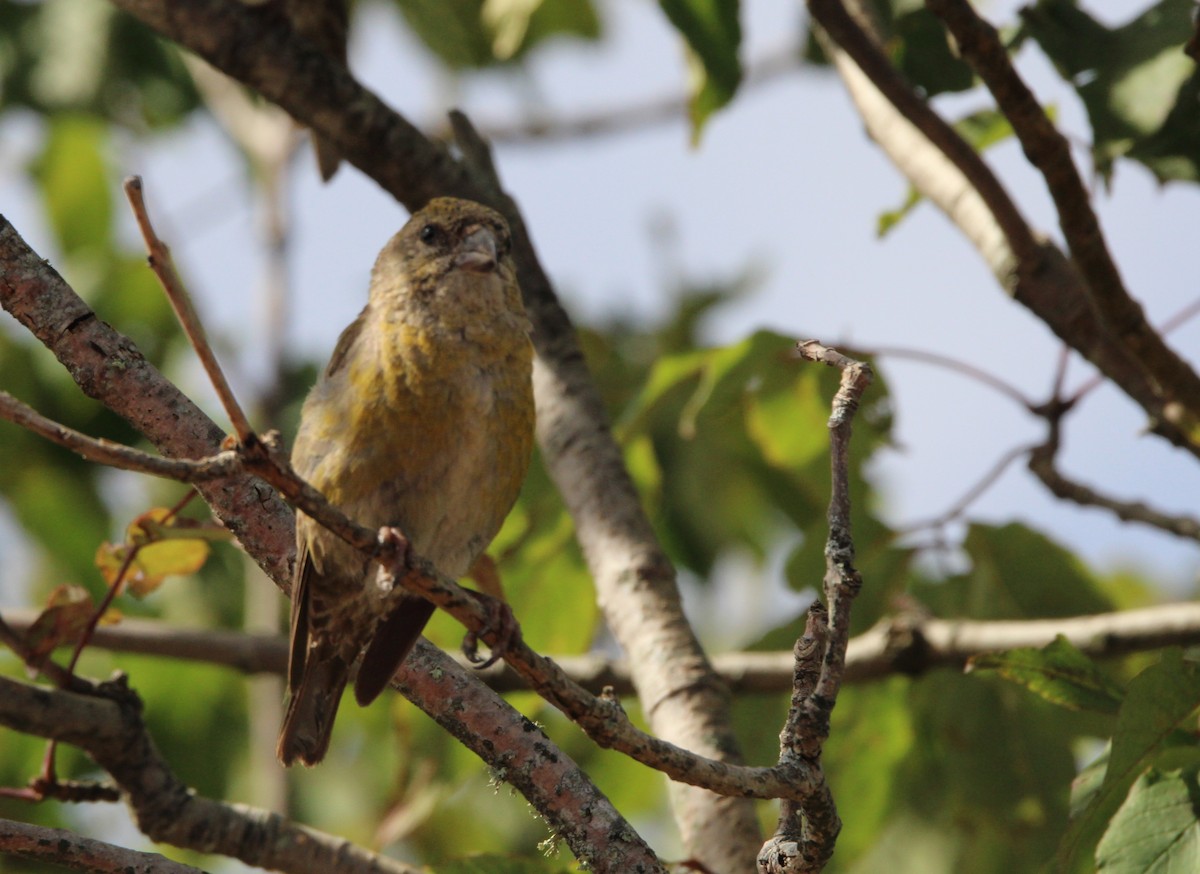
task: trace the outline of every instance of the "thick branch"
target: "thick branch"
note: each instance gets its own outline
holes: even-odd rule
[[[947,215],[972,242],[1002,286],[1068,345],[1089,361],[1144,409],[1158,433],[1175,444],[1200,454],[1168,415],[1163,398],[1136,358],[1103,327],[1089,301],[1089,292],[1079,271],[1054,245],[1038,240],[1031,230],[1018,227],[1025,221],[984,160],[916,94],[888,60],[861,22],[847,14],[841,0],[810,0],[810,10],[832,39],[824,43],[865,123],[867,131],[914,187]]]
[[[125,794],[141,830],[153,840],[240,859],[248,864],[300,874],[338,872],[414,874],[417,869],[366,851],[347,842],[292,823],[274,814],[198,797],[177,779],[151,740],[141,719],[141,702],[122,680],[103,684],[95,696],[48,690],[0,677],[0,723],[19,731],[78,745],[110,773]],[[581,860],[589,861],[592,871],[660,873],[663,869],[647,847],[572,761],[516,711],[479,684],[440,651],[423,641],[402,672],[409,697],[490,763],[530,800]],[[576,808],[587,809],[588,816],[579,816]]]
[[[1200,603],[1179,603],[1119,612],[1054,619],[982,621],[933,619],[917,615],[885,619],[853,641],[848,662],[848,675],[861,682],[899,673],[916,675],[940,667],[962,668],[972,656],[1018,648],[1042,648],[1061,635],[1091,658],[1113,657],[1167,647],[1196,645],[1200,638]]]
[[[809,0],[808,7],[814,19],[895,110],[912,125],[967,179],[975,195],[982,200],[993,221],[999,228],[1016,260],[1006,265],[1010,269],[1019,269],[1022,264],[1033,265],[1039,260],[1038,243],[1024,218],[1003,186],[977,152],[917,94],[884,54],[868,32],[852,18],[842,0]],[[1015,277],[1002,278],[1007,287]]]
[[[1091,658],[1108,658],[1169,647],[1200,645],[1200,604],[1178,603],[1134,610],[1048,620],[983,621],[940,619],[922,615],[901,615],[883,619],[871,629],[850,640],[846,653],[844,683],[864,683],[899,674],[916,676],[932,670],[961,668],[972,656],[1017,647],[1042,647],[1061,634]],[[92,646],[116,652],[132,652],[219,665],[249,674],[266,673],[282,674],[286,667],[286,640],[280,637],[218,630],[180,629],[157,621],[124,618],[118,625],[97,627]],[[792,652],[734,652],[714,655],[713,666],[736,695],[779,694],[793,689],[793,656]],[[554,657],[554,661],[574,682],[596,695],[609,688],[618,696],[634,694],[628,662],[594,655]],[[509,666],[498,664],[477,674],[494,690],[504,692],[530,689],[530,684]],[[22,632],[38,615],[32,610],[5,610],[2,620]],[[460,667],[469,668],[464,656],[453,656]]]
[[[225,434],[189,399],[148,362],[131,341],[100,320],[49,264],[32,251],[5,217],[0,214],[0,304],[56,355],[84,392],[127,420],[166,456],[179,459],[201,459],[218,454]],[[249,554],[277,581],[289,579],[294,533],[292,512],[267,484],[239,473],[196,485],[219,519],[234,533]]]
[[[1017,135],[1027,158],[1042,174],[1057,211],[1061,227],[1073,259],[1086,281],[1090,300],[1106,328],[1146,370],[1166,400],[1165,409],[1171,421],[1188,429],[1200,421],[1200,376],[1168,346],[1146,319],[1142,307],[1129,295],[1105,241],[1087,189],[1073,161],[1067,139],[1056,128],[1010,62],[1007,51],[995,29],[964,0],[927,0],[928,8],[941,19],[955,39],[962,56],[986,84]]]
[[[167,859],[159,854],[136,851],[78,835],[69,831],[9,820],[0,819],[0,856],[9,855],[96,874],[204,874],[200,869]]]
[[[299,874],[325,874],[329,872],[371,874],[417,874],[417,868],[362,850],[345,841],[290,822],[276,814],[228,804],[195,795],[173,773],[147,733],[141,715],[141,702],[121,679],[103,684],[94,695],[41,688],[0,677],[0,723],[14,730],[72,744],[86,750],[120,785],[140,829],[151,839],[207,853],[219,853],[256,866]]]
[[[422,639],[397,674],[397,687],[465,746],[490,764],[494,771],[526,797],[587,870],[617,874],[665,874],[665,869],[646,844],[584,773],[534,724],[486,687],[441,650]]]

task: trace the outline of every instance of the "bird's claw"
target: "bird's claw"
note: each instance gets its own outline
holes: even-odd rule
[[[400,529],[394,526],[383,526],[379,531],[377,536],[379,547],[377,554],[379,565],[379,576],[378,580],[381,590],[390,592],[397,580],[407,571],[411,548],[409,540]]]
[[[483,670],[495,664],[513,644],[520,640],[520,629],[509,605],[502,600],[479,592],[467,590],[482,605],[487,613],[487,618],[480,632],[468,631],[463,640],[462,651],[472,666],[478,670]],[[478,644],[481,636],[491,634],[495,636],[495,642],[486,658],[478,653]]]

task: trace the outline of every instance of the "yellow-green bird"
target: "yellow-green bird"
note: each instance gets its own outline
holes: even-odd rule
[[[397,526],[413,549],[449,577],[462,577],[494,537],[516,499],[528,466],[533,445],[532,346],[510,251],[510,231],[501,215],[477,202],[439,197],[422,209],[388,242],[374,263],[367,306],[341,336],[325,372],[305,401],[291,460],[298,473],[355,521],[369,527]],[[356,667],[355,698],[365,706],[382,691],[421,633],[434,608],[418,596],[407,597],[391,615],[381,615],[378,565],[303,514],[299,514],[288,677],[289,701],[276,753],[284,764],[316,765],[325,755],[341,694]]]

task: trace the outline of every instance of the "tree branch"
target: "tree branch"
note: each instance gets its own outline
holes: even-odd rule
[[[0,219],[0,302],[57,354],[84,390],[97,397],[151,436],[165,453],[200,456],[217,451],[221,432],[140,355],[133,343],[98,320],[62,279],[28,248],[5,219]],[[293,516],[271,487],[244,472],[198,486],[211,494],[214,511],[225,511],[222,520],[241,537],[244,547],[283,589],[287,587],[293,550]],[[560,833],[574,837],[577,825],[560,817],[579,817],[581,808],[565,808],[560,805],[538,810]],[[479,604],[451,583],[436,592],[460,614],[470,617]],[[414,702],[444,724],[464,718],[442,697],[436,696]],[[313,502],[321,502],[329,516],[338,518],[354,537],[366,530],[353,525],[309,487],[299,503],[308,510]],[[543,755],[546,744],[537,742],[521,727],[518,737],[530,755]],[[571,845],[579,858],[594,856],[594,847]],[[250,508],[229,499],[244,496],[250,490],[256,495]],[[277,507],[287,538],[275,540]],[[575,767],[564,754],[551,748],[563,762]],[[242,451],[242,462],[254,458],[253,452]],[[276,545],[279,551],[271,553],[264,544]],[[251,447],[271,448],[258,440]],[[477,628],[483,626],[482,617],[476,614]],[[575,781],[587,784],[582,774]]]
[[[1067,477],[1057,468],[1056,459],[1060,444],[1058,422],[1051,422],[1051,435],[1045,443],[1031,449],[1027,467],[1056,497],[1084,506],[1106,509],[1122,521],[1140,523],[1179,537],[1200,541],[1200,520],[1190,516],[1166,514],[1140,501],[1123,501],[1104,495],[1089,487]]]
[[[1186,434],[1193,433],[1200,420],[1200,376],[1164,342],[1161,335],[1147,322],[1142,307],[1130,296],[1109,251],[1086,188],[1073,161],[1067,139],[1057,130],[1011,63],[997,31],[964,0],[927,0],[927,7],[940,18],[951,33],[964,60],[981,77],[1014,130],[1030,163],[1041,172],[1058,214],[1061,227],[1073,259],[1085,279],[1090,301],[1109,333],[1129,349],[1136,361],[1144,368],[1164,398],[1164,414]]]
[[[101,684],[90,694],[44,689],[0,676],[0,723],[14,730],[72,744],[84,750],[111,775],[123,791],[140,830],[153,840],[207,853],[219,853],[253,865],[298,874],[351,874],[417,874],[417,869],[354,846],[341,839],[290,822],[275,814],[224,803],[193,794],[174,774],[151,740],[142,721],[140,701],[121,678]]]
[[[1061,634],[1091,658],[1107,658],[1177,646],[1200,645],[1200,604],[1176,603],[1134,610],[1045,620],[978,621],[935,618],[924,614],[890,616],[848,642],[844,682],[853,684],[879,680],[899,673],[916,677],[931,670],[960,668],[974,655],[1017,647],[1042,647]],[[218,665],[246,673],[283,673],[286,667],[286,640],[280,637],[229,631],[178,628],[158,621],[123,618],[119,624],[97,627],[92,645],[104,650],[145,654]],[[733,652],[714,655],[712,664],[735,695],[778,694],[793,689],[793,652]],[[593,655],[554,657],[554,662],[576,683],[596,695],[611,687],[613,694],[624,696],[635,694],[628,661]],[[526,691],[531,687],[513,668],[499,664],[475,674],[497,692]],[[19,609],[3,611],[0,620],[20,632],[36,619],[37,610]],[[471,667],[464,656],[450,656],[464,669]]]
[[[202,459],[218,454],[225,435],[218,426],[144,358],[132,341],[102,322],[51,266],[30,249],[9,221],[0,216],[0,304],[56,356],[84,392],[124,418],[166,456],[178,459]],[[291,510],[270,487],[257,478],[239,472],[196,485],[216,516],[233,532],[245,549],[277,584],[290,579],[294,547],[294,518]]]
[[[538,115],[513,123],[498,121],[478,120],[478,126],[484,138],[495,144],[530,146],[559,143],[569,140],[611,136],[687,119],[691,97],[681,94],[647,98],[643,102],[592,111],[571,117]],[[803,61],[803,46],[788,46],[747,64],[738,94],[743,94],[756,86],[773,80],[798,69]],[[422,127],[436,136],[443,136],[448,133],[444,122],[437,120]]]
[[[204,874],[200,869],[167,859],[158,854],[136,851],[78,835],[66,830],[40,826],[0,818],[0,855],[8,855],[97,874]]]
[[[144,198],[142,180],[135,175],[125,180],[123,188],[133,210],[136,221],[147,248],[149,265],[158,278],[180,324],[203,367],[226,413],[229,417],[239,441],[245,441],[253,431],[250,424],[235,396],[219,364],[190,296],[178,275],[168,247],[158,236],[153,227]]]
[[[36,687],[0,677],[0,723],[16,730],[72,744],[86,750],[123,790],[140,829],[151,839],[204,852],[227,855],[253,865],[300,874],[350,874],[356,872],[415,874],[417,869],[368,852],[344,841],[290,822],[275,814],[198,797],[179,781],[152,742],[141,719],[141,703],[122,678],[100,685],[93,694],[70,693]],[[488,762],[529,800],[590,870],[614,873],[664,871],[652,853],[578,767],[540,731],[431,644],[421,642],[401,673],[407,696]]]
[[[856,566],[851,520],[849,448],[853,418],[874,375],[870,367],[816,341],[810,340],[796,344],[799,357],[839,368],[842,372],[840,386],[834,397],[828,425],[830,436],[831,492],[827,515],[829,529],[825,547],[826,569],[823,584],[826,604],[810,607],[804,636],[795,644],[793,694],[789,714],[781,735],[780,767],[802,764],[814,773],[803,798],[782,800],[778,828],[756,856],[760,874],[784,874],[822,871],[832,857],[842,824],[821,763],[822,750],[830,730],[830,716],[841,688],[845,672],[851,606],[863,583]]]
[[[1142,364],[1103,327],[1089,301],[1089,292],[1080,273],[1053,244],[1038,239],[1028,227],[1022,228],[1024,220],[984,160],[917,95],[886,58],[870,31],[869,15],[860,3],[850,0],[856,15],[848,14],[842,0],[809,0],[810,11],[829,37],[823,42],[863,119],[868,132],[912,185],[947,215],[977,249],[1003,288],[1145,410],[1157,434],[1199,456],[1200,451],[1172,421],[1157,386],[1148,378]]]
[[[101,438],[93,438],[45,417],[4,391],[0,391],[0,417],[23,427],[40,436],[75,452],[84,459],[121,470],[137,472],[187,483],[197,483],[230,476],[241,469],[242,463],[234,451],[225,451],[211,457],[194,461],[162,458]]]
[[[495,207],[505,215],[513,231],[515,260],[537,351],[534,380],[541,454],[571,513],[609,625],[633,664],[644,709],[656,734],[713,759],[740,760],[730,712],[730,700],[683,615],[673,569],[655,538],[611,432],[600,396],[591,378],[572,328],[535,253],[518,208],[495,181],[454,160],[443,145],[432,142],[355,81],[346,69],[296,38],[273,4],[246,4],[224,0],[113,0],[114,4],[279,105],[412,210],[439,194],[467,197]],[[717,872],[742,871],[759,843],[757,821],[752,804],[672,785],[672,799],[688,853]]]
[[[848,676],[859,682],[899,673],[915,675],[941,667],[961,668],[974,655],[1020,648],[1042,648],[1061,635],[1091,658],[1106,658],[1176,646],[1195,645],[1200,639],[1200,603],[1178,603],[1118,612],[1052,619],[983,621],[934,619],[921,615],[904,615],[882,621],[854,640],[848,659]]]
[[[886,101],[904,119],[960,174],[986,210],[990,224],[1002,233],[1005,246],[1012,254],[1001,263],[997,263],[994,239],[987,247],[994,252],[989,264],[1006,272],[999,277],[1006,288],[1012,287],[1022,266],[1030,267],[1040,261],[1039,244],[1019,210],[1003,186],[978,153],[917,94],[882,51],[873,35],[851,16],[842,0],[808,0],[809,11],[818,24]],[[835,63],[844,77],[846,61],[839,62],[835,56]],[[934,165],[926,170],[941,173],[942,169]],[[929,186],[929,177],[922,173],[922,181]],[[855,7],[860,17],[870,14]]]

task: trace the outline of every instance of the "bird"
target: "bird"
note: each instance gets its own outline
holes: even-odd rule
[[[502,216],[484,205],[456,198],[438,197],[416,212],[382,249],[372,269],[367,305],[339,338],[328,365],[305,400],[291,455],[294,470],[352,519],[366,527],[400,529],[410,549],[450,578],[462,577],[491,542],[517,498],[532,456],[535,415],[531,376],[533,349],[511,253],[511,232]],[[297,556],[292,587],[288,701],[276,753],[283,764],[316,765],[325,757],[340,697],[356,667],[355,698],[364,707],[383,690],[420,635],[435,607],[415,594],[403,597],[397,608],[382,616],[378,564],[301,512],[297,519]]]

